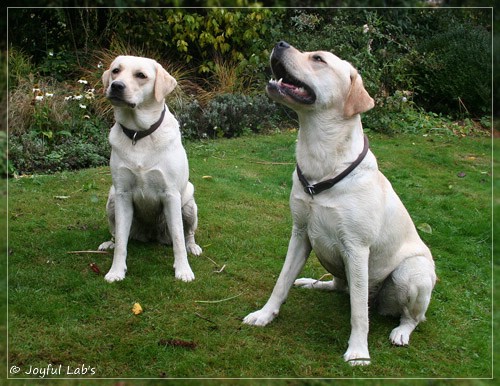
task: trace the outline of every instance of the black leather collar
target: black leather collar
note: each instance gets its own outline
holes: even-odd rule
[[[296,166],[297,173],[298,177],[304,188],[304,191],[308,194],[314,199],[314,195],[321,193],[323,191],[331,188],[352,172],[363,160],[368,152],[369,146],[369,142],[367,137],[365,134],[364,139],[364,146],[363,150],[355,161],[346,169],[341,173],[335,177],[331,179],[319,182],[313,185],[309,183],[303,174],[298,164]]]
[[[127,128],[121,124],[120,125],[123,131],[132,141],[133,145],[135,145],[137,141],[153,133],[161,124],[164,118],[166,110],[165,106],[158,121],[152,125],[150,127],[148,130],[139,131],[135,131]]]

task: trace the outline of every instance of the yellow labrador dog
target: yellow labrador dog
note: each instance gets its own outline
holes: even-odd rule
[[[271,67],[276,80],[271,80],[267,87],[268,94],[275,100],[297,111],[300,125],[296,150],[297,166],[294,174],[290,202],[293,221],[292,233],[285,262],[271,296],[262,309],[246,316],[243,323],[259,326],[267,325],[276,317],[293,284],[304,287],[348,291],[350,295],[351,313],[351,333],[344,359],[352,365],[368,365],[370,361],[367,338],[369,326],[369,303],[378,307],[380,313],[400,316],[400,325],[391,332],[390,339],[394,345],[408,345],[410,335],[419,322],[424,320],[436,279],[434,264],[430,251],[420,238],[408,213],[389,182],[378,169],[376,159],[368,148],[368,142],[363,133],[360,114],[374,107],[374,101],[365,90],[360,76],[352,65],[329,52],[301,52],[285,42],[280,42],[275,46],[271,55]],[[312,279],[296,279],[312,250],[326,269],[334,276],[334,281],[322,282]]]
[[[200,255],[202,251],[195,241],[194,234],[197,227],[197,207],[193,197],[194,187],[188,180],[189,174],[187,157],[181,142],[181,136],[178,123],[165,104],[165,98],[176,86],[177,82],[161,65],[152,59],[129,56],[118,56],[102,76],[106,97],[112,102],[116,122],[110,131],[109,140],[112,148],[110,162],[112,183],[106,207],[110,229],[115,241],[108,241],[99,246],[100,250],[114,248],[113,264],[104,279],[111,283],[125,278],[126,270],[127,245],[129,238],[143,241],[156,240],[162,243],[173,245],[175,277],[187,283],[195,278],[189,264],[187,254]]]

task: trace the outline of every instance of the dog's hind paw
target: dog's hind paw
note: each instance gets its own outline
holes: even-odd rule
[[[200,256],[202,253],[202,248],[198,245],[195,243],[188,243],[186,246],[187,253],[188,253],[195,256]]]
[[[408,329],[403,326],[399,326],[392,330],[391,334],[390,335],[390,339],[393,344],[397,346],[407,346],[409,343],[410,336],[411,330],[409,332]]]
[[[318,279],[304,278],[300,278],[296,280],[295,279],[294,286],[309,289],[316,289],[328,291],[332,291],[336,289],[334,280],[328,281],[322,281]]]
[[[103,243],[99,245],[98,250],[100,251],[104,251],[110,249],[114,249],[114,247],[115,245],[113,241],[106,241],[108,242],[103,242]]]
[[[310,289],[315,288],[314,284],[319,283],[319,281],[315,279],[307,278],[299,278],[294,281],[294,286],[304,288]]]

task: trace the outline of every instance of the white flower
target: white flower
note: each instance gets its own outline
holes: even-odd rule
[[[73,96],[74,101],[75,100],[79,100],[83,98],[83,96],[81,95],[77,95]]]
[[[53,50],[49,50],[51,51],[48,51],[48,56],[53,57],[54,55],[54,54]]]
[[[365,33],[365,34],[369,32],[370,30],[369,26],[366,24],[364,25],[363,26],[363,33]]]
[[[46,92],[45,95],[47,98],[53,97],[54,95],[55,94],[51,93]]]
[[[45,98],[44,97],[43,95],[39,95],[35,97],[35,100],[37,101],[41,101]]]
[[[86,109],[86,105],[82,104],[79,104],[79,107],[83,109]]]
[[[63,99],[66,101],[72,100],[72,96],[68,96]]]
[[[402,97],[402,101],[403,103],[407,102],[407,98],[406,97]]]
[[[99,62],[97,66],[98,69],[103,68],[103,66],[102,62]]]
[[[41,91],[40,88],[34,88],[32,89],[33,93],[37,93],[37,92]]]
[[[78,79],[78,83],[84,84],[88,84],[89,83],[85,80],[83,79],[80,79],[79,81]]]

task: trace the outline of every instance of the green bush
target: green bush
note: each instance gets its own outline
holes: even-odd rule
[[[435,35],[421,42],[418,47],[422,54],[414,61],[413,70],[419,74],[419,92],[416,100],[425,108],[433,111],[462,116],[472,115],[477,117],[489,114],[491,107],[491,35],[486,29],[465,24],[455,24],[447,31]]]
[[[437,10],[415,9],[354,10],[350,9],[289,10],[284,20],[284,29],[301,31],[283,38],[303,51],[325,49],[352,63],[362,74],[366,88],[380,105],[397,92],[412,92],[417,107],[431,111],[457,117],[461,115],[478,117],[489,114],[491,106],[491,33],[488,29],[489,14],[483,10],[468,10],[446,9]]]
[[[8,173],[29,174],[36,172],[51,173],[66,170],[72,170],[91,167],[102,166],[108,164],[109,160],[110,149],[108,144],[107,133],[103,131],[99,137],[88,138],[81,136],[74,136],[58,143],[49,144],[42,137],[29,133],[10,136],[9,157],[11,167]]]
[[[277,126],[283,119],[283,109],[271,101],[264,93],[253,96],[239,94],[221,94],[210,100],[206,106],[202,107],[197,99],[175,109],[176,114],[184,137],[193,139],[198,138],[237,137],[249,133],[259,133]]]

